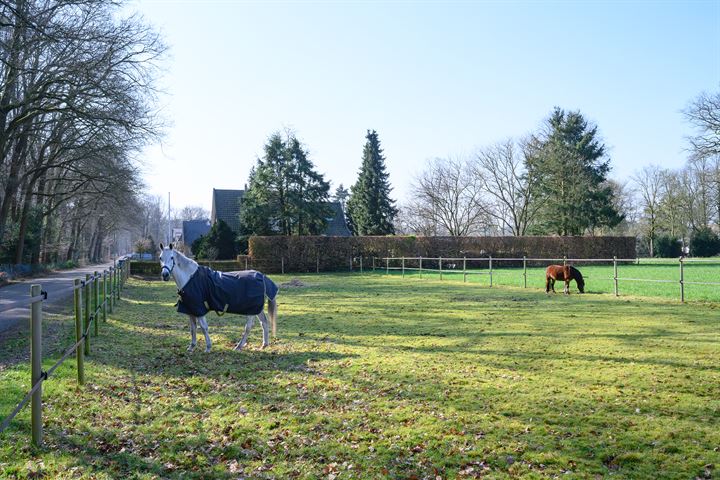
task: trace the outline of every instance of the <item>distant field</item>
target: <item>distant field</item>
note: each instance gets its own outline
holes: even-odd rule
[[[46,384],[45,448],[37,452],[29,447],[29,410],[24,410],[9,431],[0,436],[0,478],[107,479],[213,478],[226,479],[370,479],[565,478],[674,479],[711,478],[720,464],[720,338],[718,334],[718,303],[683,304],[665,299],[619,299],[603,294],[546,296],[537,284],[531,288],[481,288],[476,284],[381,275],[325,274],[297,277],[308,286],[281,290],[279,336],[267,350],[259,350],[260,329],[253,331],[249,351],[231,351],[243,328],[237,316],[208,317],[215,346],[210,354],[185,352],[189,337],[185,319],[174,311],[175,285],[132,279],[120,306],[102,327],[86,365],[87,386],[76,390],[71,362]],[[0,353],[0,416],[7,414],[29,384],[27,366],[14,362],[5,345]],[[71,330],[69,318],[47,320]],[[591,292],[598,292],[591,274]],[[275,276],[282,283],[292,276]]]
[[[639,264],[618,264],[618,283],[620,296],[643,296],[680,300],[679,265],[678,260],[641,259]],[[685,261],[684,266],[685,296],[686,301],[720,301],[720,285],[697,285],[688,282],[711,282],[720,283],[720,258],[697,261]],[[586,291],[593,293],[614,293],[613,266],[589,263],[573,262],[586,279]],[[523,268],[510,268],[493,266],[492,285],[524,287]],[[527,267],[527,289],[545,289],[545,267]],[[468,268],[467,283],[489,285],[490,280],[488,268]],[[463,281],[462,261],[454,263],[456,269],[450,269],[445,265],[443,275],[444,280]],[[439,280],[440,274],[436,271],[423,270],[423,278]],[[417,270],[406,270],[406,276],[421,276]],[[400,270],[392,269],[390,274],[401,275]],[[385,274],[385,269],[378,268],[375,273]],[[400,265],[397,261],[390,265],[396,268]],[[670,283],[653,282],[649,280],[662,280]],[[556,283],[556,291],[562,292],[562,284],[558,290]],[[573,281],[570,288],[576,288]],[[648,280],[639,281],[629,279]]]

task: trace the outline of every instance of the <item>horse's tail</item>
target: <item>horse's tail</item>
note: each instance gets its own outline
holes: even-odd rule
[[[268,298],[268,313],[271,324],[271,329],[273,337],[277,336],[276,335],[277,303],[276,298]]]
[[[273,337],[275,337],[277,328],[276,326],[277,316],[277,296],[279,289],[277,285],[270,279],[266,276],[263,277],[265,288],[265,294],[267,298],[268,302],[268,314],[270,319],[272,332]]]

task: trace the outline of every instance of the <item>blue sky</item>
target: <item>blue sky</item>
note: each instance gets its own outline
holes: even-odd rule
[[[613,179],[625,180],[644,165],[652,163],[671,168],[682,166],[686,158],[684,137],[692,131],[680,112],[699,92],[720,90],[720,1],[690,2],[370,2],[142,1],[128,5],[161,31],[170,48],[162,85],[167,94],[162,98],[163,112],[170,121],[163,144],[149,147],[142,156],[149,190],[166,198],[170,191],[174,209],[189,204],[210,208],[212,188],[242,188],[267,137],[277,129],[292,128],[308,148],[317,167],[334,186],[353,184],[359,168],[366,129],[377,129],[383,146],[396,199],[405,200],[412,177],[430,157],[471,154],[478,147],[535,131],[555,106],[579,111],[598,125],[610,153]]]

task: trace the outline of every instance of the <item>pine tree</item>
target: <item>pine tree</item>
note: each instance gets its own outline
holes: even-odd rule
[[[275,133],[267,141],[263,159],[259,159],[255,167],[251,170],[248,189],[242,201],[240,220],[241,226],[240,235],[310,235],[323,233],[331,212],[327,204],[329,188],[329,183],[325,181],[322,175],[316,172],[302,145],[292,133],[287,133],[284,137],[279,133]]]
[[[332,200],[340,203],[344,212],[346,210],[347,200],[351,193],[346,189],[342,183],[336,188],[336,189],[333,195]]]
[[[347,204],[347,214],[349,226],[355,235],[386,235],[395,233],[393,221],[398,212],[390,195],[391,188],[385,166],[385,162],[377,132],[373,130],[368,130],[364,147],[362,164],[357,181],[351,188],[351,194]]]
[[[554,233],[560,235],[581,235],[589,230],[601,227],[613,227],[622,221],[622,217],[614,206],[612,188],[606,178],[610,168],[605,147],[597,137],[597,126],[590,125],[579,111],[567,113],[556,107],[547,121],[547,133],[530,143],[531,149],[526,158],[527,171],[536,186],[536,201],[542,202],[539,217],[539,226],[536,233]]]

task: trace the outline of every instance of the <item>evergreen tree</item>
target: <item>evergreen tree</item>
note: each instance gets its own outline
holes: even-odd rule
[[[344,212],[346,210],[347,200],[351,193],[344,187],[342,182],[336,189],[333,195],[332,200],[340,203]]]
[[[526,160],[526,166],[536,188],[536,199],[541,203],[537,233],[554,233],[560,235],[579,235],[596,228],[617,226],[623,218],[616,208],[613,199],[613,188],[606,178],[610,168],[605,147],[597,137],[597,126],[590,125],[580,112],[566,112],[556,107],[547,121],[547,132],[529,143],[529,151]]]
[[[377,132],[373,130],[368,130],[364,147],[362,164],[357,181],[351,188],[351,194],[347,204],[347,215],[349,227],[355,235],[386,235],[395,233],[393,221],[398,212],[390,195],[391,188],[385,166],[385,162]]]
[[[302,145],[293,134],[287,133],[284,137],[279,133],[275,133],[268,140],[263,158],[258,160],[257,165],[251,170],[248,189],[242,201],[241,216],[241,236],[282,234],[283,235],[315,235],[323,232],[332,213],[327,203],[330,185],[315,169]]]
[[[209,232],[204,236],[200,237],[199,248],[197,248],[194,242],[191,248],[196,248],[198,251],[192,250],[196,257],[211,260],[227,260],[232,259],[236,256],[237,250],[235,242],[235,235],[231,228],[223,221],[219,220],[213,224]]]

